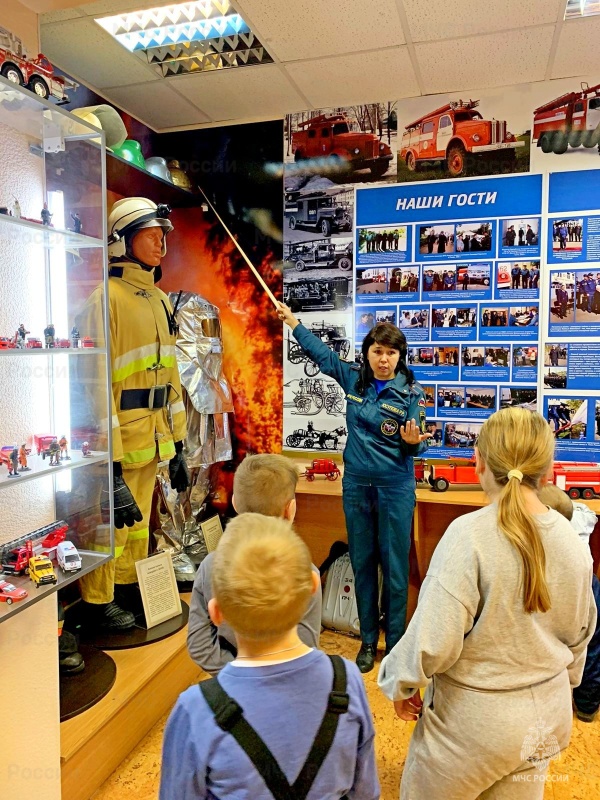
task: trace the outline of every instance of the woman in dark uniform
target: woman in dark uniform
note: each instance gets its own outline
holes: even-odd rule
[[[345,391],[348,438],[344,453],[343,503],[351,560],[354,574],[362,643],[356,662],[361,672],[368,672],[374,667],[379,631],[378,563],[381,562],[383,577],[383,609],[385,620],[386,654],[404,634],[408,587],[410,536],[415,497],[413,458],[424,450],[431,434],[425,432],[425,394],[406,364],[407,346],[403,333],[393,324],[386,322],[375,325],[365,337],[362,347],[362,365],[345,362],[298,321],[287,306],[280,302],[278,316],[292,329],[294,337],[310,358],[317,363],[323,373],[334,378]]]

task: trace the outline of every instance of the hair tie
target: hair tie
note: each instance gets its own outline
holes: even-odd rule
[[[511,478],[515,478],[521,483],[523,478],[523,474],[520,470],[516,469],[512,469],[507,473],[507,477],[510,481]]]

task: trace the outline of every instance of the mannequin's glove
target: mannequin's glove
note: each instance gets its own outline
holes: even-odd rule
[[[169,476],[172,488],[178,492],[182,492],[188,489],[190,484],[190,478],[189,471],[183,453],[183,442],[175,442],[176,455],[169,461]]]
[[[122,466],[120,462],[113,462],[113,487],[114,509],[114,522],[115,528],[120,529],[124,527],[132,527],[134,523],[142,521],[143,516],[129,488],[125,482],[122,475]],[[109,516],[109,509],[108,492],[104,492],[102,502],[102,513],[103,519],[107,520]]]

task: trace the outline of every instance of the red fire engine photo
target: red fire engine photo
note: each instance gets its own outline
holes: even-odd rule
[[[583,81],[578,91],[571,91],[541,105],[534,110],[533,131],[532,136],[533,142],[544,153],[565,154],[569,148],[575,149],[581,147],[590,149],[597,148],[600,155],[600,84],[591,87]]]
[[[445,102],[445,104],[405,125],[401,143],[398,164],[398,179],[404,181],[441,178],[440,169],[446,173],[446,177],[454,178],[476,174],[492,174],[528,170],[528,149],[524,140],[508,130],[508,124],[505,120],[486,119],[478,109],[480,100],[460,100]],[[433,170],[432,174],[414,175],[425,170]]]

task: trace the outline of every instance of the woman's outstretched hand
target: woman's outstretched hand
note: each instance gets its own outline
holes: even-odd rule
[[[410,445],[416,445],[432,437],[431,433],[422,434],[414,419],[412,419],[404,425],[400,426],[400,434],[403,441]]]
[[[291,310],[288,306],[281,302],[278,303],[279,307],[277,312],[279,319],[285,322],[292,330],[299,324],[299,320],[295,317]]]

